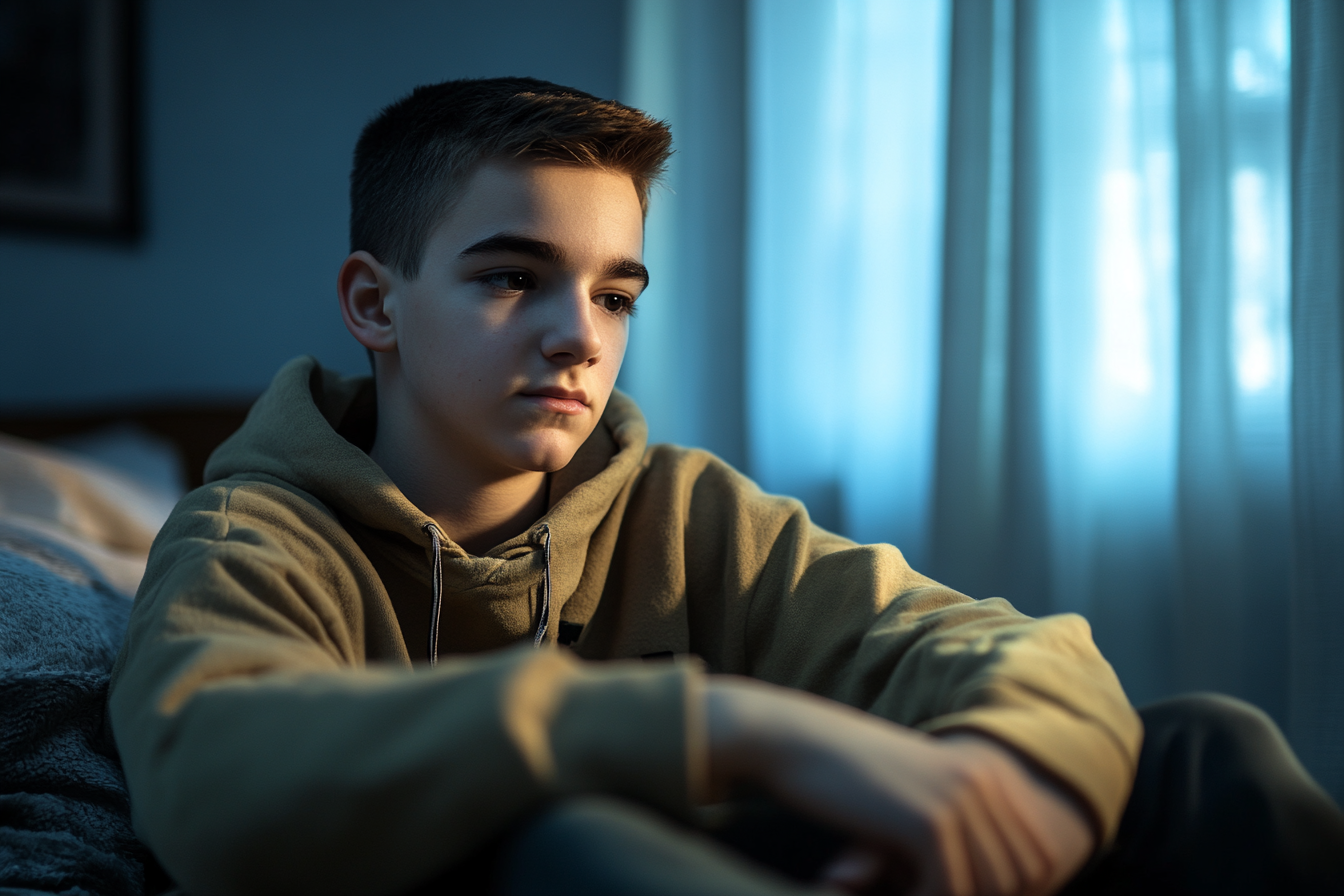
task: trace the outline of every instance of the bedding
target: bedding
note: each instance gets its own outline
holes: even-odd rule
[[[127,792],[105,715],[107,679],[123,638],[133,595],[144,569],[150,543],[177,496],[74,454],[0,436],[0,892],[137,896],[156,888],[155,866],[131,830]]]

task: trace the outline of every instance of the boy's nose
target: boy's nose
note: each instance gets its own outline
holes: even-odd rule
[[[544,355],[550,360],[566,364],[594,364],[600,359],[602,341],[596,316],[602,312],[585,292],[573,289],[555,297],[551,306],[541,348]]]

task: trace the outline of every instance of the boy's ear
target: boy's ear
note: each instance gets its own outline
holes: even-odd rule
[[[338,297],[345,326],[364,347],[376,352],[392,351],[397,344],[394,320],[388,313],[385,303],[393,285],[391,273],[367,251],[359,250],[349,255],[338,272]]]

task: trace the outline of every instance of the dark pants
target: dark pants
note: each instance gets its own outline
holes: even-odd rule
[[[1344,815],[1308,776],[1271,720],[1252,706],[1227,697],[1202,695],[1167,700],[1140,710],[1146,733],[1135,785],[1115,843],[1095,859],[1063,892],[1069,896],[1192,894],[1344,894]],[[776,896],[823,892],[805,883],[844,842],[840,835],[762,803],[748,803],[704,832],[683,827],[641,807],[610,798],[590,797],[564,801],[536,818],[503,845],[493,863],[494,890],[512,896],[579,894],[587,896]]]
[[[1166,700],[1142,709],[1145,738],[1134,789],[1113,848],[1092,864],[1064,892],[1070,896],[1101,896],[1105,894],[1344,894],[1344,816],[1301,766],[1276,725],[1261,711],[1243,702],[1216,694]]]

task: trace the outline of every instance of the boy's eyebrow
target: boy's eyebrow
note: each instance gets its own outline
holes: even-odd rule
[[[629,258],[624,258],[616,261],[609,265],[603,272],[606,277],[621,279],[630,279],[640,281],[642,290],[648,287],[649,281],[648,269],[641,263]]]
[[[554,243],[508,232],[501,232],[474,243],[460,252],[458,258],[497,253],[511,253],[529,256],[550,264],[561,265],[565,264],[565,255]],[[639,280],[645,289],[650,281],[646,266],[630,257],[612,261],[602,272],[605,277]]]
[[[459,253],[459,259],[472,256],[505,252],[530,256],[551,264],[562,264],[564,260],[563,253],[553,243],[507,232],[501,232],[474,243]]]

